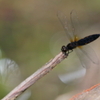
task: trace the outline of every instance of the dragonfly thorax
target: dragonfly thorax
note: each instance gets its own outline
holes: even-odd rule
[[[68,50],[71,50],[77,47],[77,42],[72,42],[70,43],[66,46]]]

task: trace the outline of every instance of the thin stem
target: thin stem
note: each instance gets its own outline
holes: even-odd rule
[[[67,55],[65,56],[62,52],[60,53],[56,56],[56,57],[52,59],[39,69],[25,80],[21,83],[7,95],[2,99],[0,100],[14,100],[26,90],[36,82],[38,81],[36,80],[38,80],[48,73],[57,65],[64,59],[68,56]]]

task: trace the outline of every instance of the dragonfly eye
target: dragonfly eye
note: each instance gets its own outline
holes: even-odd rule
[[[66,46],[62,46],[61,51],[66,55],[67,55],[73,51],[71,47],[71,50],[68,46],[69,45],[71,44],[69,44]],[[72,51],[69,51],[70,50]]]
[[[62,46],[61,50],[62,52],[66,52],[67,50],[66,46]]]
[[[61,50],[66,56],[67,54],[66,53],[68,50],[66,46],[62,46]]]

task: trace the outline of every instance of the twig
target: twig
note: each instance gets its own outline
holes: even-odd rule
[[[36,82],[38,81],[36,80],[38,80],[48,73],[57,65],[64,59],[68,56],[65,56],[62,52],[60,53],[53,59],[52,59],[42,67],[30,76],[20,84],[14,89],[6,96],[2,99],[0,100],[14,100],[26,90]]]

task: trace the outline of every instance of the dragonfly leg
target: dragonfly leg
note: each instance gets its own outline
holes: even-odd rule
[[[73,49],[68,52],[69,53],[73,52],[73,51]]]

